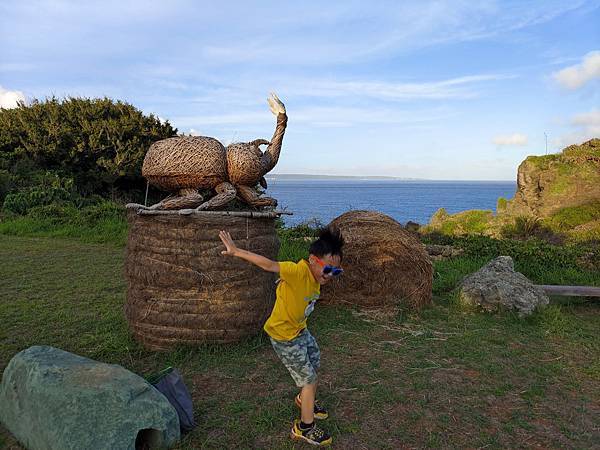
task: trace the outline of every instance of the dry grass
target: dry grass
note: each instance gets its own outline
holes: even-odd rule
[[[431,303],[433,271],[431,263],[424,247],[415,235],[407,231],[397,222],[388,216],[374,211],[357,211],[346,212],[332,221],[331,225],[340,229],[345,239],[343,265],[345,269],[345,275],[323,287],[322,292],[323,300],[328,303],[363,306],[402,305],[416,310]]]

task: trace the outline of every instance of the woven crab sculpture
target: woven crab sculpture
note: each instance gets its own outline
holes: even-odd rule
[[[254,207],[276,206],[277,201],[269,197],[260,197],[256,189],[258,183],[266,190],[267,184],[264,176],[277,164],[287,123],[287,118],[285,106],[274,93],[268,99],[269,107],[277,119],[275,132],[271,140],[259,139],[246,143],[234,143],[226,147],[214,138],[202,136],[180,136],[157,141],[150,146],[143,163],[142,174],[153,186],[174,193],[162,201],[146,209],[185,209],[207,210],[216,209],[225,205],[236,197]],[[206,200],[197,190],[212,190],[217,194]],[[259,149],[262,144],[268,146],[264,153]]]

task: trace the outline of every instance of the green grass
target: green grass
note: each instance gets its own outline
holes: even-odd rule
[[[543,221],[550,227],[558,231],[566,231],[579,225],[595,220],[600,220],[600,200],[582,205],[562,208]]]
[[[359,311],[351,308],[319,306],[311,317],[311,330],[321,345],[323,365],[320,377],[319,397],[329,406],[332,417],[323,424],[332,432],[337,448],[497,448],[548,447],[592,448],[598,441],[600,382],[600,302],[553,301],[551,306],[524,320],[511,313],[488,315],[467,313],[454,305],[452,291],[463,276],[480,267],[498,252],[513,253],[517,267],[538,282],[566,281],[600,285],[600,274],[587,272],[570,263],[571,252],[538,244],[525,248],[513,243],[479,239],[454,240],[466,249],[462,257],[435,263],[434,304],[417,315],[408,311]],[[300,448],[288,439],[289,425],[298,413],[292,401],[296,389],[263,334],[234,345],[186,347],[162,354],[145,350],[131,338],[122,312],[126,285],[122,275],[124,249],[120,240],[102,244],[87,242],[86,234],[79,238],[17,236],[0,234],[0,278],[0,371],[16,352],[36,344],[51,345],[102,361],[120,364],[141,375],[152,374],[170,364],[179,368],[192,392],[199,427],[183,439],[178,449],[219,448]],[[282,233],[281,257],[296,259],[305,255],[307,242]],[[0,429],[0,447],[19,448],[7,431]]]
[[[17,215],[6,213],[0,213],[0,234],[19,236],[54,237],[63,237],[76,238],[84,242],[95,243],[110,243],[123,246],[126,242],[127,232],[127,224],[124,207],[108,201],[102,201],[97,204],[81,208],[77,208],[72,205],[48,205],[32,208],[27,215]]]

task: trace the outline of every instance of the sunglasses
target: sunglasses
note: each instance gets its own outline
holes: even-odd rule
[[[327,275],[331,275],[335,277],[339,276],[343,273],[343,269],[340,267],[334,266],[327,264],[317,257],[313,255],[318,264],[322,267],[323,274]]]

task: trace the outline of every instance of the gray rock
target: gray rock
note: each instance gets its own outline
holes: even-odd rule
[[[136,441],[145,441],[152,448],[164,448],[172,446],[180,438],[179,421],[176,411],[164,396],[142,378],[120,366],[101,363],[48,346],[34,346],[22,351],[13,357],[5,369],[0,387],[0,422],[29,450],[116,449],[136,449]]]
[[[453,258],[459,256],[465,252],[462,248],[453,247],[448,245],[426,244],[425,247],[427,252],[432,260],[441,260],[449,258]]]
[[[412,221],[407,221],[404,227],[407,231],[414,232],[418,232],[421,226],[421,225],[417,223]]]
[[[543,290],[535,285],[519,272],[515,272],[512,259],[508,256],[501,256],[493,260],[476,272],[464,278],[459,289],[460,300],[463,304],[478,306],[487,311],[496,311],[503,308],[516,310],[520,316],[529,315],[538,307],[549,303],[549,299]]]

